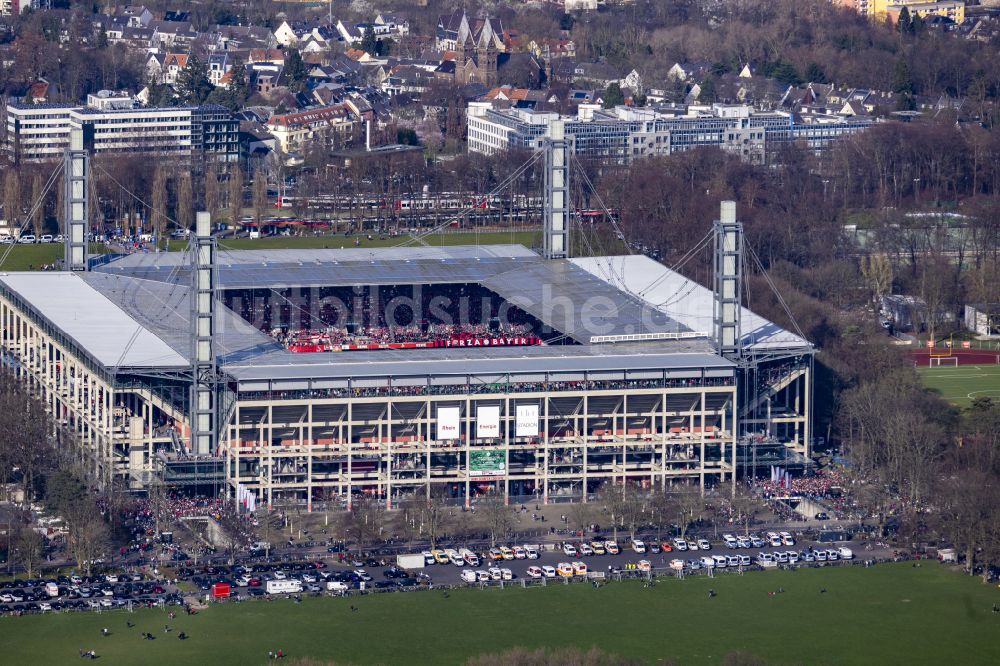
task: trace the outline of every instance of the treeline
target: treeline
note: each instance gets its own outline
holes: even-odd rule
[[[112,526],[105,519],[98,504],[99,498],[112,516],[111,508],[123,500],[123,494],[109,488],[100,496],[89,488],[85,481],[93,471],[88,468],[85,458],[78,447],[75,435],[54,422],[45,405],[32,395],[25,383],[17,380],[9,370],[0,370],[0,460],[0,481],[7,488],[15,488],[22,501],[14,505],[21,508],[14,513],[11,538],[5,543],[7,561],[22,566],[30,579],[44,561],[48,543],[38,532],[30,506],[37,500],[44,498],[47,508],[62,519],[67,531],[64,547],[80,571],[90,573],[94,560],[104,553]]]

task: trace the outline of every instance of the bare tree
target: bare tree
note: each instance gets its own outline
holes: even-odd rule
[[[36,236],[41,236],[44,230],[45,212],[45,207],[39,199],[42,199],[43,179],[41,174],[36,172],[32,178],[31,197],[31,201],[33,208],[31,218],[31,222],[33,231]]]
[[[76,503],[73,508],[65,517],[68,529],[67,546],[79,569],[90,575],[94,560],[103,554],[108,544],[108,530],[95,503],[90,501]]]
[[[204,202],[204,208],[210,215],[213,223],[218,217],[220,206],[220,195],[218,173],[214,166],[205,173]]]
[[[506,537],[514,527],[514,514],[512,508],[506,503],[502,493],[493,490],[477,501],[477,506],[482,516],[491,538],[491,546],[495,546],[498,540]]]
[[[689,487],[674,493],[671,497],[677,524],[682,539],[692,523],[701,518],[705,507],[705,501],[699,489],[693,487]]]
[[[16,553],[16,561],[25,568],[27,578],[33,578],[37,566],[41,560],[44,552],[44,541],[42,536],[29,526],[23,526],[17,531],[14,546]]]
[[[166,172],[162,167],[158,167],[155,172],[151,190],[149,218],[152,232],[154,233],[158,244],[162,241],[167,222],[167,183]]]
[[[643,502],[636,487],[632,484],[625,483],[617,485],[607,481],[601,488],[598,496],[599,500],[603,503],[611,518],[614,538],[618,539],[618,529],[625,529],[633,538],[642,515],[643,507]]]
[[[262,168],[258,168],[254,175],[252,193],[252,205],[254,221],[257,226],[258,230],[260,229],[267,209],[267,178]]]
[[[9,225],[17,227],[22,214],[22,198],[19,174],[18,170],[14,168],[9,168],[6,173],[4,184],[4,214],[7,219]]]
[[[435,548],[442,533],[446,531],[451,520],[450,508],[445,503],[444,489],[435,489],[422,509],[420,518],[421,524],[421,533],[429,539],[431,548]]]
[[[190,229],[193,219],[193,210],[194,206],[193,197],[191,176],[190,172],[185,171],[181,174],[177,183],[176,206],[176,218],[179,226],[183,229]]]
[[[230,223],[235,224],[242,215],[243,201],[243,174],[238,165],[234,165],[229,175],[228,186],[228,206]]]

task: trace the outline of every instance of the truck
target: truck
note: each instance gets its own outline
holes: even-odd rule
[[[302,585],[301,581],[295,580],[289,580],[270,580],[266,582],[265,590],[269,594],[280,594],[297,593],[302,591]]]
[[[479,566],[479,557],[472,551],[466,548],[459,549],[459,554],[466,565],[470,566],[475,567]]]
[[[401,554],[397,555],[397,566],[403,569],[422,569],[425,565],[426,562],[425,557],[422,553],[418,553],[414,554]]]

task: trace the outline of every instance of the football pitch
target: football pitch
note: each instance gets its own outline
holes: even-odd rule
[[[1000,401],[1000,365],[962,365],[950,367],[920,367],[919,371],[926,386],[936,391],[945,399],[960,407],[967,407],[975,397],[989,397],[996,401]]]
[[[283,650],[291,659],[308,658],[341,664],[460,664],[473,655],[501,652],[512,647],[598,647],[607,652],[652,663],[673,660],[681,664],[719,664],[730,651],[743,650],[778,664],[1000,664],[1000,615],[990,609],[1000,601],[1000,590],[930,560],[916,567],[908,563],[735,574],[662,581],[647,589],[639,582],[612,583],[596,589],[587,584],[508,589],[429,591],[334,599],[277,600],[215,605],[195,615],[169,619],[165,610],[97,612],[0,618],[0,662],[12,664],[79,664],[79,650],[95,650],[101,664],[265,664],[269,650]],[[156,640],[142,640],[143,631],[155,634]],[[111,636],[101,636],[101,627],[109,628]],[[177,640],[181,630],[190,638]]]

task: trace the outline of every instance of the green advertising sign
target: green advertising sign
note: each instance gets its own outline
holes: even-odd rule
[[[505,451],[491,450],[474,450],[469,452],[469,473],[471,477],[500,476],[504,475],[506,470]]]

